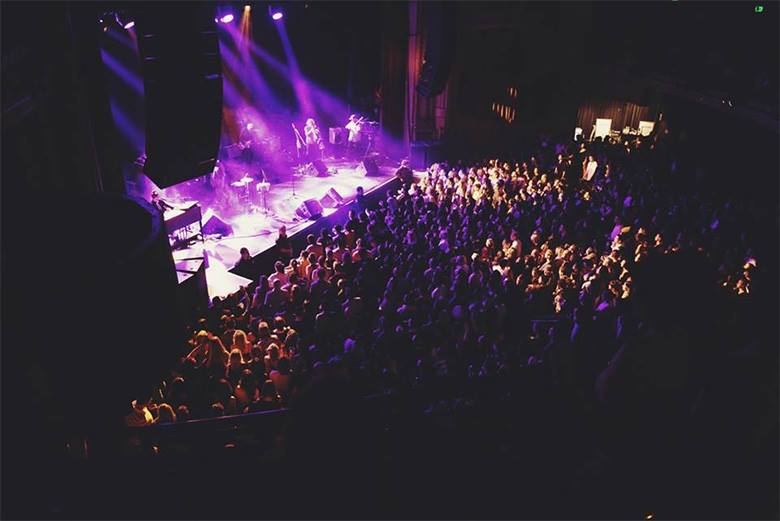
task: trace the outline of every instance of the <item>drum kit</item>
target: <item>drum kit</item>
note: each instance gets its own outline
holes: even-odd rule
[[[232,190],[234,194],[242,204],[246,207],[248,212],[257,211],[258,209],[256,205],[259,201],[261,203],[260,212],[266,215],[270,214],[267,201],[267,195],[270,190],[271,184],[264,179],[256,183],[255,178],[251,177],[245,173],[241,179],[230,184]]]
[[[267,202],[267,195],[270,190],[271,185],[270,182],[265,181],[261,181],[255,185],[256,192],[260,194],[262,202],[262,207],[261,211],[266,215],[270,213]]]

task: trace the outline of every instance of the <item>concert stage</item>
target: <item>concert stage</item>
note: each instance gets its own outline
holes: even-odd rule
[[[204,263],[209,298],[223,297],[250,283],[251,280],[231,272],[240,257],[240,248],[246,247],[252,257],[256,258],[274,247],[280,226],[286,226],[288,235],[296,245],[296,239],[318,229],[321,222],[340,212],[339,219],[345,219],[358,187],[362,186],[368,197],[392,187],[396,165],[380,166],[379,175],[368,177],[356,161],[349,162],[325,160],[331,174],[323,177],[295,174],[272,184],[263,201],[262,193],[253,189],[262,178],[262,174],[252,175],[251,169],[241,164],[227,165],[232,172],[231,180],[247,175],[253,178],[251,185],[253,191],[248,198],[245,193],[225,182],[225,188],[215,190],[203,178],[169,188],[163,192],[164,199],[179,208],[196,201],[201,208],[204,240],[193,241],[189,246],[175,249],[173,253],[180,284],[197,275]],[[339,208],[325,208],[319,221],[304,219],[296,215],[296,209],[307,199],[321,199],[332,187],[344,200]],[[209,231],[214,229],[214,223],[219,228],[229,228],[233,231],[210,235]]]

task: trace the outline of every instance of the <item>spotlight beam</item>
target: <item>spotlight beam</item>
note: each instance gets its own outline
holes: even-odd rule
[[[292,81],[292,85],[298,99],[299,105],[304,113],[308,115],[313,115],[313,106],[309,94],[307,84],[301,72],[283,21],[277,23],[277,27],[290,71]]]
[[[101,48],[100,52],[103,63],[115,74],[122,79],[124,83],[128,85],[137,95],[144,96],[144,91],[143,84],[140,78],[132,72],[118,60]]]
[[[259,95],[258,99],[275,99],[275,96],[271,95],[267,86],[253,62],[254,58],[260,59],[264,63],[269,66],[274,73],[289,81],[292,76],[292,71],[290,67],[273,56],[250,39],[247,44],[252,59],[247,60],[243,71],[247,73],[251,81],[252,89]],[[319,114],[327,116],[335,121],[342,121],[348,112],[347,103],[317,85],[299,71],[300,81],[305,82],[309,90],[314,104]],[[223,29],[238,43],[241,36],[238,28],[225,25]],[[237,62],[238,58],[231,52],[231,57]],[[263,89],[263,94],[256,89]]]
[[[220,41],[220,49],[227,78],[235,85],[240,84],[246,92],[246,101],[251,101],[252,94],[256,98],[261,99],[267,102],[271,101],[276,102],[275,98],[252,62],[242,60],[231,50],[224,44]]]

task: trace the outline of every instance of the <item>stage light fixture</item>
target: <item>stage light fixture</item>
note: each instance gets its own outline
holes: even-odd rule
[[[284,15],[280,8],[269,6],[269,13],[271,17],[274,21],[278,21],[282,19]]]
[[[244,8],[245,11],[249,11],[251,10],[251,6],[249,5],[245,5]]]
[[[113,11],[109,11],[102,14],[99,19],[99,23],[103,32],[108,32],[115,23],[121,27],[125,24],[121,22],[117,13]]]
[[[99,22],[100,25],[103,32],[107,32],[110,28],[113,22],[113,17],[109,17],[105,15],[100,17]]]
[[[125,30],[129,30],[135,26],[135,21],[125,12],[123,11],[113,12],[113,17],[117,24]]]
[[[221,17],[220,21],[225,24],[230,23],[234,20],[234,14],[233,16],[232,12]]]

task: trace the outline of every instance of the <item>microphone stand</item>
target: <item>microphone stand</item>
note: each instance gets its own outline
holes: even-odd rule
[[[304,142],[298,130],[293,123],[292,127],[296,137],[296,142],[297,162],[296,171],[300,172],[301,164],[301,152]],[[297,197],[295,191],[295,174],[294,172],[292,182],[292,197],[295,198]]]

